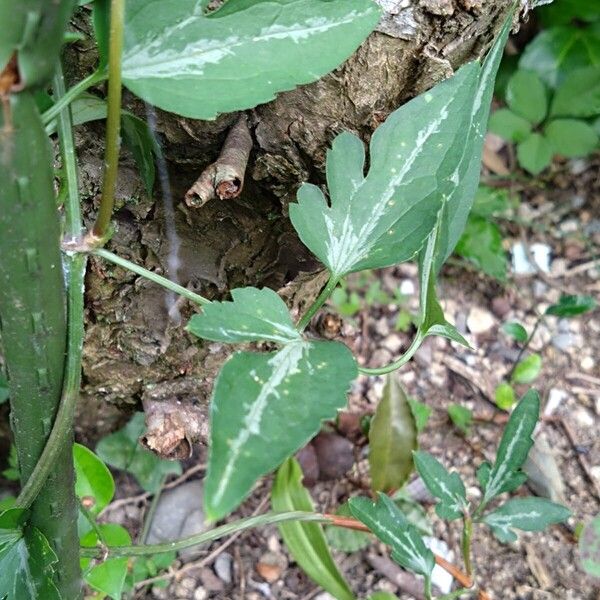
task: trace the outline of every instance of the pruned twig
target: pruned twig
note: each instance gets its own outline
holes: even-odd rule
[[[249,130],[246,116],[242,115],[228,133],[219,158],[205,169],[185,195],[185,201],[188,206],[196,208],[200,207],[210,200],[216,198],[226,200],[235,198],[240,195],[243,188],[245,173],[252,145],[252,138]]]

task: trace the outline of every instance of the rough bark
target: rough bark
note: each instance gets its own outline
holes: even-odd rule
[[[116,232],[108,247],[117,253],[175,279],[209,297],[222,297],[235,286],[252,285],[281,289],[295,311],[308,302],[323,283],[318,264],[297,239],[287,217],[287,208],[301,182],[323,183],[326,149],[336,134],[346,129],[355,132],[367,143],[375,127],[395,108],[449,75],[464,62],[481,56],[489,45],[512,0],[378,0],[387,12],[380,26],[344,65],[318,82],[279,95],[276,100],[246,112],[253,142],[243,194],[232,200],[213,199],[197,210],[184,204],[184,195],[203,170],[217,159],[228,131],[240,116],[230,113],[210,122],[193,121],[156,110],[156,127],[168,164],[168,178],[174,206],[158,182],[153,199],[145,197],[141,183],[130,160],[125,158],[119,184],[120,207],[116,214]],[[84,367],[85,399],[79,424],[92,438],[112,427],[114,414],[102,407],[104,403],[136,406],[149,389],[160,383],[163,398],[177,399],[205,410],[215,372],[227,354],[227,347],[194,339],[180,327],[195,309],[187,302],[176,303],[164,290],[103,261],[92,259],[87,278],[88,323]],[[81,129],[78,143],[88,217],[94,214],[101,169],[101,124]],[[81,72],[94,57],[81,46],[72,58],[72,70]],[[125,102],[142,117],[149,111],[140,101],[128,95]]]

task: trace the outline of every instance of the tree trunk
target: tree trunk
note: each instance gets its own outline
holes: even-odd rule
[[[120,207],[115,216],[116,232],[108,247],[116,253],[163,274],[211,298],[223,297],[234,287],[250,285],[282,289],[291,307],[297,310],[312,299],[323,283],[318,263],[300,243],[287,218],[287,208],[301,182],[323,183],[326,150],[336,134],[349,129],[368,142],[373,131],[396,107],[445,78],[466,61],[483,56],[513,0],[377,0],[387,11],[377,30],[342,67],[317,82],[280,95],[275,100],[247,112],[253,143],[244,190],[235,200],[212,200],[197,210],[183,204],[184,194],[204,169],[217,158],[226,135],[239,116],[231,113],[209,122],[194,121],[149,108],[129,94],[125,100],[132,110],[155,124],[169,169],[158,180],[153,198],[147,198],[129,156],[125,156],[119,182]],[[84,367],[85,397],[79,427],[93,438],[113,426],[114,412],[101,407],[107,402],[120,406],[138,404],[141,399],[176,399],[195,405],[203,419],[214,375],[229,351],[223,345],[199,341],[185,332],[183,326],[195,309],[189,302],[176,301],[159,287],[100,259],[91,261],[87,279],[88,320]],[[97,124],[79,130],[78,147],[88,219],[95,213],[102,163],[102,126]],[[72,58],[71,70],[84,71],[91,53],[77,52]]]

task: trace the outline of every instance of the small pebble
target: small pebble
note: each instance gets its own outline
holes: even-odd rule
[[[399,288],[400,294],[407,296],[412,296],[415,292],[415,285],[413,281],[409,279],[406,279],[401,281]]]
[[[186,577],[181,580],[175,587],[175,595],[179,598],[191,598],[197,586],[197,583],[194,578]]]
[[[256,569],[258,573],[263,579],[269,583],[273,583],[279,579],[287,567],[287,561],[284,555],[279,553],[269,551],[262,556],[257,564]]]
[[[496,320],[490,311],[477,307],[473,307],[470,311],[467,318],[467,327],[472,334],[481,334],[489,331],[496,325]]]
[[[594,359],[590,356],[585,356],[581,361],[581,368],[586,371],[592,371],[594,368],[595,364]]]
[[[208,597],[208,593],[203,587],[199,587],[194,591],[193,600],[206,600]]]
[[[220,579],[226,584],[230,584],[232,580],[232,566],[233,560],[232,556],[228,552],[224,552],[217,557],[214,563],[214,568],[215,572]]]

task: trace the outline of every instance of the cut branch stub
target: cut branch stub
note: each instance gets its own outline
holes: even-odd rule
[[[249,130],[246,116],[242,115],[231,129],[228,134],[218,159],[206,168],[185,195],[186,204],[191,207],[200,207],[210,200],[218,197],[222,200],[229,200],[239,196],[243,188],[245,173],[252,145],[252,138]]]

